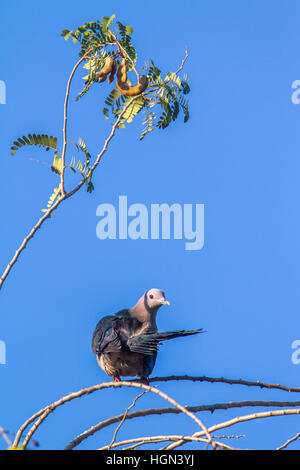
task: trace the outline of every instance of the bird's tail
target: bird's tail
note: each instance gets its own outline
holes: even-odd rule
[[[165,332],[155,332],[144,334],[130,338],[127,343],[130,351],[139,353],[144,354],[152,355],[156,353],[159,345],[163,341],[179,337],[194,335],[205,331],[202,329],[198,329],[196,330],[180,330]]]

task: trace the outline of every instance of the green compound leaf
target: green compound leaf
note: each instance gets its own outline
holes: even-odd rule
[[[22,138],[18,138],[15,142],[14,140],[12,147],[11,145],[11,155],[14,155],[21,147],[30,145],[43,147],[48,151],[51,147],[51,149],[56,150],[57,146],[57,138],[52,136],[49,136],[45,134],[28,134],[28,136],[22,136]]]

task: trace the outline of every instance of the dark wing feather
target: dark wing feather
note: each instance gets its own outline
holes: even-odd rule
[[[124,309],[112,316],[112,315],[103,317],[98,323],[94,332],[92,342],[92,349],[95,354],[113,352],[117,352],[121,350],[125,350],[130,351],[127,343],[130,336],[134,335],[137,330],[141,328],[142,324],[139,320],[131,317],[127,309]]]
[[[163,341],[179,337],[188,336],[196,334],[203,332],[203,329],[199,329],[195,330],[180,330],[165,332],[157,332],[144,334],[129,338],[127,344],[131,352],[134,352],[143,354],[152,355],[156,354],[158,349],[158,345]]]
[[[131,317],[130,313],[128,309],[123,309],[119,311],[115,314],[115,316],[120,317],[124,317],[128,318],[128,317],[132,318]]]
[[[128,339],[127,344],[131,352],[139,353],[141,354],[152,355],[157,354],[159,341],[155,338],[152,337],[152,335],[146,334],[141,334],[143,335],[134,336]]]
[[[108,352],[117,351],[121,349],[120,341],[117,333],[114,327],[114,322],[115,316],[104,316],[98,323],[93,334],[92,343],[92,349],[95,354],[99,354],[103,352],[103,351]]]

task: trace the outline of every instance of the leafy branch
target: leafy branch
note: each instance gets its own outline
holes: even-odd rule
[[[60,180],[55,185],[42,216],[23,240],[4,270],[0,280],[0,290],[8,275],[28,243],[38,230],[62,203],[79,191],[85,183],[88,193],[94,190],[93,174],[117,130],[132,122],[141,111],[145,111],[144,128],[141,136],[141,140],[156,127],[164,129],[177,118],[180,109],[184,110],[185,122],[188,115],[188,103],[182,99],[189,90],[185,80],[181,81],[178,76],[188,56],[188,51],[176,73],[168,73],[165,80],[161,80],[160,73],[153,63],[147,66],[149,85],[146,91],[132,97],[124,96],[117,89],[113,89],[105,100],[105,106],[103,110],[104,117],[109,120],[112,116],[111,130],[100,152],[93,159],[87,149],[85,141],[80,138],[77,142],[69,141],[67,136],[68,108],[70,89],[75,73],[81,65],[88,71],[88,76],[84,76],[85,84],[83,90],[77,95],[77,100],[89,92],[92,86],[99,86],[99,74],[108,58],[116,62],[116,67],[120,67],[121,59],[127,61],[130,70],[134,71],[139,81],[140,75],[137,70],[137,53],[132,42],[133,28],[120,22],[114,23],[115,15],[109,17],[104,16],[101,20],[86,23],[74,30],[63,30],[61,35],[65,40],[72,39],[74,44],[80,44],[79,59],[74,66],[67,82],[63,113],[63,125],[62,146],[58,149],[58,138],[47,134],[30,133],[14,140],[10,153],[14,156],[19,149],[34,146],[53,152],[53,159],[49,166],[51,170]],[[66,180],[66,172],[67,168],[79,174],[81,178],[78,184],[72,186],[72,181]],[[75,149],[84,153],[84,161],[76,160],[74,156],[68,157],[68,150],[70,145],[75,145]],[[156,123],[157,115],[151,110],[156,106],[162,107],[163,113]]]

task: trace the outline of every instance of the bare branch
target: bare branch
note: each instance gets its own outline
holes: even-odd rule
[[[64,197],[58,198],[56,201],[48,211],[44,213],[44,214],[39,220],[29,233],[24,239],[20,246],[16,251],[10,262],[9,262],[0,279],[0,289],[1,289],[4,282],[12,268],[17,261],[19,257],[22,252],[26,247],[29,241],[35,234],[49,216],[51,212],[53,212],[60,204],[65,198],[65,195]]]
[[[242,422],[250,421],[256,419],[260,419],[264,418],[281,416],[292,415],[300,414],[300,408],[295,409],[290,409],[278,410],[266,411],[238,417],[232,419],[212,426],[207,430],[211,433],[217,430],[226,428]],[[171,444],[165,449],[171,450],[180,446],[185,443],[182,440]],[[205,434],[202,432],[197,432],[193,434],[193,437],[201,437]]]
[[[205,381],[214,383],[217,382],[250,386],[256,386],[269,389],[273,388],[291,392],[289,391],[299,392],[300,388],[290,387],[277,384],[270,384],[257,381],[256,382],[252,382],[240,379],[213,378],[204,376],[186,376],[178,376],[156,377],[150,379],[150,382],[181,380],[199,381],[201,382]],[[225,409],[239,405],[234,403],[242,403],[238,406],[281,406],[280,403],[284,406],[298,406],[296,402],[273,402],[256,401],[254,402],[249,401],[245,402],[232,402],[230,406],[227,404],[215,404],[219,406],[214,409]],[[79,444],[86,437],[80,438],[87,433],[90,435],[108,425],[118,422],[122,419],[123,415],[119,415],[102,422],[83,433],[68,444],[66,448],[72,448]],[[17,446],[25,429],[48,410],[48,405],[25,421],[18,431],[13,445]],[[170,411],[171,409],[165,408],[160,409],[155,409],[136,411],[127,415],[126,419],[130,419],[134,417],[138,417],[150,414],[177,413],[180,411]],[[106,387],[102,384],[87,389],[83,389],[78,392],[73,393],[62,399],[64,403],[80,396],[90,393]],[[187,407],[189,410],[194,412],[199,411],[212,410],[212,405],[202,405],[201,410],[194,407]],[[131,384],[134,384],[138,382],[132,381]],[[107,387],[112,386],[109,383]]]
[[[216,447],[205,425],[191,412],[163,392],[153,387],[141,383],[121,381],[121,382],[107,382],[83,389],[63,397],[57,401],[44,408],[33,416],[39,416],[28,432],[23,442],[23,446],[26,447],[33,435],[38,428],[51,412],[55,410],[58,407],[68,402],[85,395],[90,394],[96,391],[113,387],[114,388],[119,388],[123,386],[138,388],[148,391],[150,391],[164,399],[180,410],[200,426],[203,430],[204,435],[206,436],[210,444],[214,447]],[[17,447],[24,429],[25,423],[19,430],[13,443],[13,447]],[[33,422],[35,418],[31,417],[26,423]]]
[[[221,377],[219,378],[215,378],[204,376],[191,376],[185,375],[183,376],[177,376],[155,377],[151,378],[149,382],[163,382],[177,380],[186,380],[195,382],[199,381],[199,382],[222,383],[233,385],[242,385],[252,387],[252,386],[257,387],[271,389],[276,389],[289,392],[295,392],[300,393],[300,387],[292,387],[286,386],[279,384],[274,384],[266,383],[258,381],[249,381],[241,379],[229,379]]]
[[[1,426],[0,427],[0,436],[1,434],[3,438],[8,445],[9,447],[13,444],[12,443],[10,439],[6,430]]]
[[[194,413],[198,412],[207,411],[213,412],[216,410],[224,410],[243,407],[300,407],[300,401],[282,401],[242,401],[240,402],[217,403],[209,405],[186,406],[186,409]],[[76,437],[66,445],[65,450],[71,450],[80,444],[84,440],[99,431],[111,425],[121,421],[124,415],[121,414],[102,421],[86,430]],[[125,420],[148,416],[170,414],[179,414],[182,412],[176,408],[170,408],[153,408],[135,411],[127,414]],[[218,436],[219,440],[222,437]]]
[[[180,66],[175,73],[177,75],[183,68],[186,61],[188,57],[188,46],[186,46],[185,55],[184,59],[183,59],[181,64]]]
[[[300,433],[297,433],[297,434],[288,440],[282,445],[275,450],[281,450],[285,449],[288,445],[295,441],[300,437]]]
[[[66,150],[67,146],[67,122],[68,114],[67,116],[68,108],[68,103],[71,83],[74,75],[76,71],[79,66],[87,57],[92,51],[95,48],[91,48],[83,55],[75,65],[71,73],[67,83],[66,93],[65,97],[64,106],[64,114],[63,135],[63,139],[62,160],[61,183],[61,190],[63,197],[65,193],[64,181],[65,163]]]
[[[116,443],[111,446],[103,446],[97,450],[109,450],[110,448],[114,448],[134,443],[136,443],[139,445],[169,441],[176,441],[181,440],[185,443],[192,441],[200,442],[202,443],[211,444],[207,438],[201,438],[190,436],[166,435],[160,436],[151,436],[134,438],[121,441]],[[223,443],[214,441],[216,445],[227,450],[235,450],[234,448]]]

